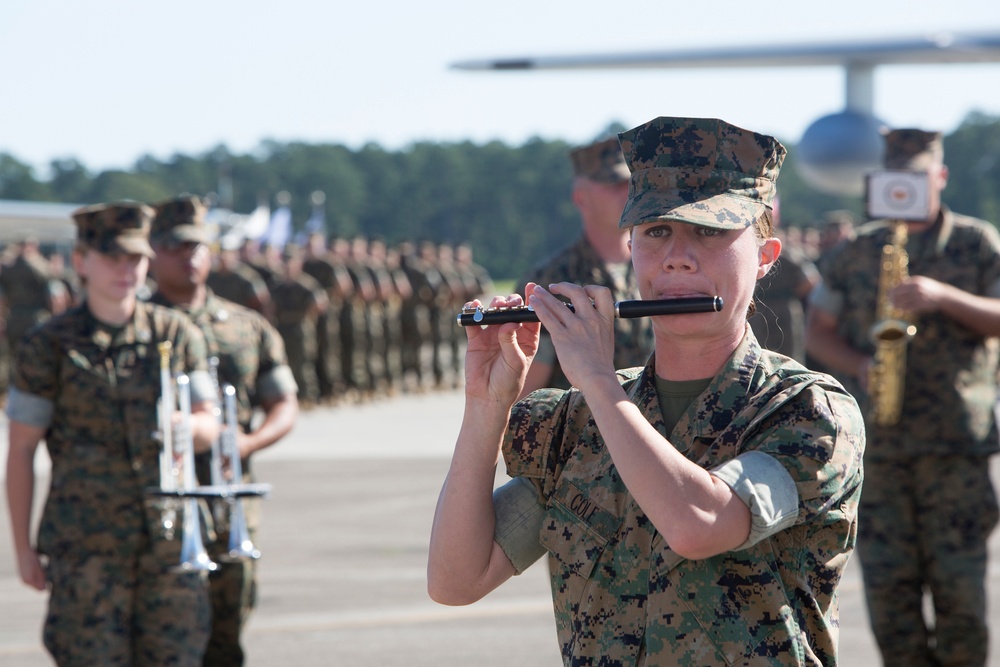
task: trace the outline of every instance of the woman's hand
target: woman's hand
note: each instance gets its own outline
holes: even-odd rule
[[[39,556],[37,552],[33,550],[28,550],[18,553],[18,567],[21,580],[27,585],[40,591],[44,591],[46,587],[46,576]]]
[[[614,303],[611,291],[604,287],[590,285],[585,287],[570,283],[559,283],[550,286],[551,294],[537,286],[529,300],[550,335],[562,369],[571,383],[586,393],[586,389],[593,381],[614,376]],[[554,294],[568,297],[575,310],[570,310]]]
[[[466,327],[468,342],[465,363],[465,384],[467,397],[512,405],[522,388],[527,371],[538,347],[540,323],[505,323],[498,325]],[[508,296],[496,296],[490,301],[489,308],[522,306],[524,302],[520,295],[513,294]],[[483,305],[478,299],[466,304],[467,309]],[[529,283],[526,291],[529,296],[535,287],[533,283]]]

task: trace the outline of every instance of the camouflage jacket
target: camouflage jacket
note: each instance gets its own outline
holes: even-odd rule
[[[209,274],[206,282],[207,286],[220,297],[259,312],[263,306],[263,302],[269,299],[269,291],[261,275],[244,264],[239,264],[231,271],[224,271],[212,270]]]
[[[220,384],[231,384],[236,389],[237,403],[237,420],[245,432],[249,431],[254,409],[270,399],[296,393],[297,389],[286,359],[283,341],[273,325],[257,312],[216,296],[209,290],[204,305],[196,310],[178,309],[192,319],[205,336],[209,355],[218,359],[217,379]],[[153,295],[151,302],[174,308],[160,292]]]
[[[314,319],[312,312],[322,298],[323,290],[315,278],[305,273],[293,278],[281,278],[275,281],[271,291],[275,322],[278,329],[284,334],[285,329],[305,329]]]
[[[615,280],[586,238],[582,234],[576,242],[564,248],[534,267],[518,284],[517,293],[523,295],[527,282],[533,282],[544,287],[557,282],[569,282],[582,285],[597,285],[609,288],[615,301],[640,298],[636,279],[630,263],[627,263],[627,272],[623,283]],[[615,367],[621,369],[644,365],[653,349],[652,327],[649,318],[638,318],[632,319],[616,318],[614,323],[615,329]],[[565,389],[570,387],[570,383],[556,361],[548,386]],[[543,327],[542,336],[548,336]]]
[[[179,558],[180,540],[163,541],[160,509],[147,501],[146,488],[160,486],[157,404],[161,393],[159,342],[172,342],[172,373],[186,372],[191,377],[192,403],[214,398],[208,374],[204,336],[186,317],[172,310],[139,301],[132,321],[122,328],[110,328],[92,317],[85,303],[51,319],[28,334],[19,347],[19,358],[7,411],[12,420],[46,428],[45,440],[52,462],[51,485],[39,528],[38,549],[44,554],[64,556],[94,554],[129,557],[151,545],[173,563]]]
[[[215,372],[216,391],[223,385],[231,384],[236,391],[236,420],[245,434],[250,432],[254,410],[269,400],[298,392],[298,387],[285,358],[285,345],[277,331],[260,313],[216,296],[209,289],[203,306],[196,310],[183,309],[173,305],[158,291],[150,301],[171,308],[176,308],[189,317],[205,335],[209,358],[219,360]],[[197,475],[202,484],[210,484],[212,480],[211,453],[205,452],[197,456]],[[250,459],[244,459],[241,466],[246,480],[253,480]]]
[[[51,301],[51,276],[48,268],[40,258],[19,255],[12,263],[3,266],[0,272],[0,293],[6,301],[9,311],[6,316],[16,332],[23,333],[33,326],[45,320],[50,313]]]
[[[903,417],[898,425],[887,428],[872,427],[868,455],[884,458],[922,454],[987,454],[999,450],[993,411],[996,398],[996,384],[1000,346],[996,338],[986,338],[940,313],[930,313],[915,317],[916,333],[907,346]],[[925,233],[908,235],[909,275],[929,277],[975,295],[1000,297],[1000,233],[986,222],[944,210],[937,223]],[[885,221],[876,221],[861,228],[855,240],[840,246],[831,257],[814,303],[838,316],[839,333],[852,347],[871,354],[875,350],[868,334],[874,324],[882,248],[887,241],[890,227]],[[853,377],[841,379],[866,408],[867,396],[855,385]]]
[[[788,516],[784,527],[736,550],[693,562],[674,553],[640,508],[620,479],[583,396],[578,391],[540,390],[514,407],[503,450],[509,474],[533,480],[546,506],[539,539],[550,555],[551,582],[560,643],[565,665],[645,665],[710,666],[837,665],[838,616],[837,587],[855,543],[857,511],[861,488],[864,429],[856,401],[831,377],[811,372],[785,357],[762,350],[749,330],[735,354],[669,434],[665,433],[651,366],[619,374],[625,390],[655,428],[689,459],[709,471],[748,453],[773,457],[790,476],[798,495],[797,513]],[[758,507],[750,503],[754,524],[761,520]]]

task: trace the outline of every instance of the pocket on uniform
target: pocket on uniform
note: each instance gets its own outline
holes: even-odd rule
[[[589,577],[600,558],[608,542],[616,533],[620,524],[620,519],[597,503],[585,492],[568,480],[562,480],[551,498],[544,517],[539,541],[567,571],[585,579]]]
[[[740,657],[754,656],[755,661],[803,651],[798,643],[799,630],[782,582],[770,565],[765,545],[759,544],[750,549],[738,552],[730,552],[704,560],[689,560],[674,569],[668,576],[673,579],[678,595],[695,617],[708,638],[729,663],[736,663]]]

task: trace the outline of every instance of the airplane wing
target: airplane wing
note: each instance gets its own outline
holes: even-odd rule
[[[26,237],[33,237],[43,243],[50,242],[68,245],[72,245],[75,238],[76,230],[71,213],[82,205],[56,203],[6,200],[0,200],[0,244],[23,241]]]
[[[721,47],[698,49],[531,57],[460,61],[451,65],[452,69],[467,70],[586,69],[763,67],[800,67],[860,65],[1000,62],[1000,32],[986,33],[943,33],[911,38],[873,39],[862,41]]]

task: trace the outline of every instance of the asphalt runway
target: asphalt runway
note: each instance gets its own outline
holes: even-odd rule
[[[258,606],[245,635],[249,666],[381,666],[499,667],[509,665],[560,666],[544,561],[473,606],[458,608],[439,606],[428,598],[425,588],[426,553],[432,515],[462,414],[462,392],[453,391],[392,399],[364,405],[316,409],[303,414],[289,438],[259,455],[254,464],[259,481],[273,484],[272,496],[262,501],[263,525],[257,545],[261,551]],[[33,667],[52,664],[39,641],[46,596],[24,586],[16,576],[6,506],[0,519],[0,666]],[[867,623],[857,559],[850,562],[841,590],[841,664],[847,667],[876,667],[880,664]],[[1000,530],[993,535],[989,578],[991,626],[1000,629]],[[1000,630],[994,633],[990,667],[1000,667]],[[6,425],[0,434],[0,458],[6,459]],[[1000,457],[994,457],[992,471],[1000,489]],[[46,475],[47,460],[40,453],[36,468]]]

